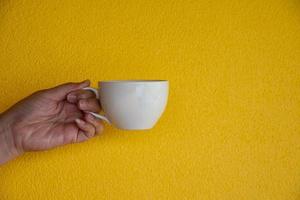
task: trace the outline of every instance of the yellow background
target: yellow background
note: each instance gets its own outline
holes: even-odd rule
[[[172,1],[168,0],[128,0],[124,1],[110,0],[0,0],[0,110],[3,111],[20,99],[37,90],[69,81],[78,81],[89,78],[95,87],[98,80],[121,79],[168,79],[170,83],[169,103],[165,113],[154,129],[140,132],[121,131],[107,125],[103,135],[82,144],[71,145],[45,152],[27,154],[5,165],[0,167],[0,200],[27,199],[215,199],[229,200],[252,199],[270,199],[287,200],[300,199],[300,2],[296,0],[220,0],[213,1],[185,0]]]

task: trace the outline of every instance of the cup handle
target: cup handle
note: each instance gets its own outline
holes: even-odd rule
[[[91,114],[95,117],[99,119],[103,120],[110,124],[111,124],[111,123],[106,116],[98,114],[93,112],[88,112]],[[95,94],[97,99],[100,100],[100,96],[98,90],[94,88],[90,87],[86,87],[82,89],[85,90],[91,91]]]

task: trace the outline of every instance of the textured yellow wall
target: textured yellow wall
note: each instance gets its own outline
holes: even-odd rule
[[[4,110],[21,98],[36,90],[69,81],[77,81],[89,78],[95,87],[97,80],[110,79],[169,79],[171,87],[168,108],[154,130],[138,132],[126,132],[107,126],[103,135],[83,144],[72,145],[41,153],[29,153],[5,165],[0,167],[0,200],[27,199],[215,199],[229,200],[252,199],[292,200],[300,198],[300,2],[296,0],[238,0],[194,1],[84,0],[26,0],[0,0],[0,111]]]

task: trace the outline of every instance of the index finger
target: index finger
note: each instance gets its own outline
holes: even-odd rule
[[[87,90],[78,90],[70,92],[67,96],[67,100],[71,103],[76,103],[81,99],[96,98],[95,94],[91,91]]]

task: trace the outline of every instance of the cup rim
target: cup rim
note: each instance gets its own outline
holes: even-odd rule
[[[161,82],[168,82],[168,80],[157,80],[151,79],[153,80],[148,80],[144,79],[146,80],[107,80],[99,81],[99,83],[146,83]]]

